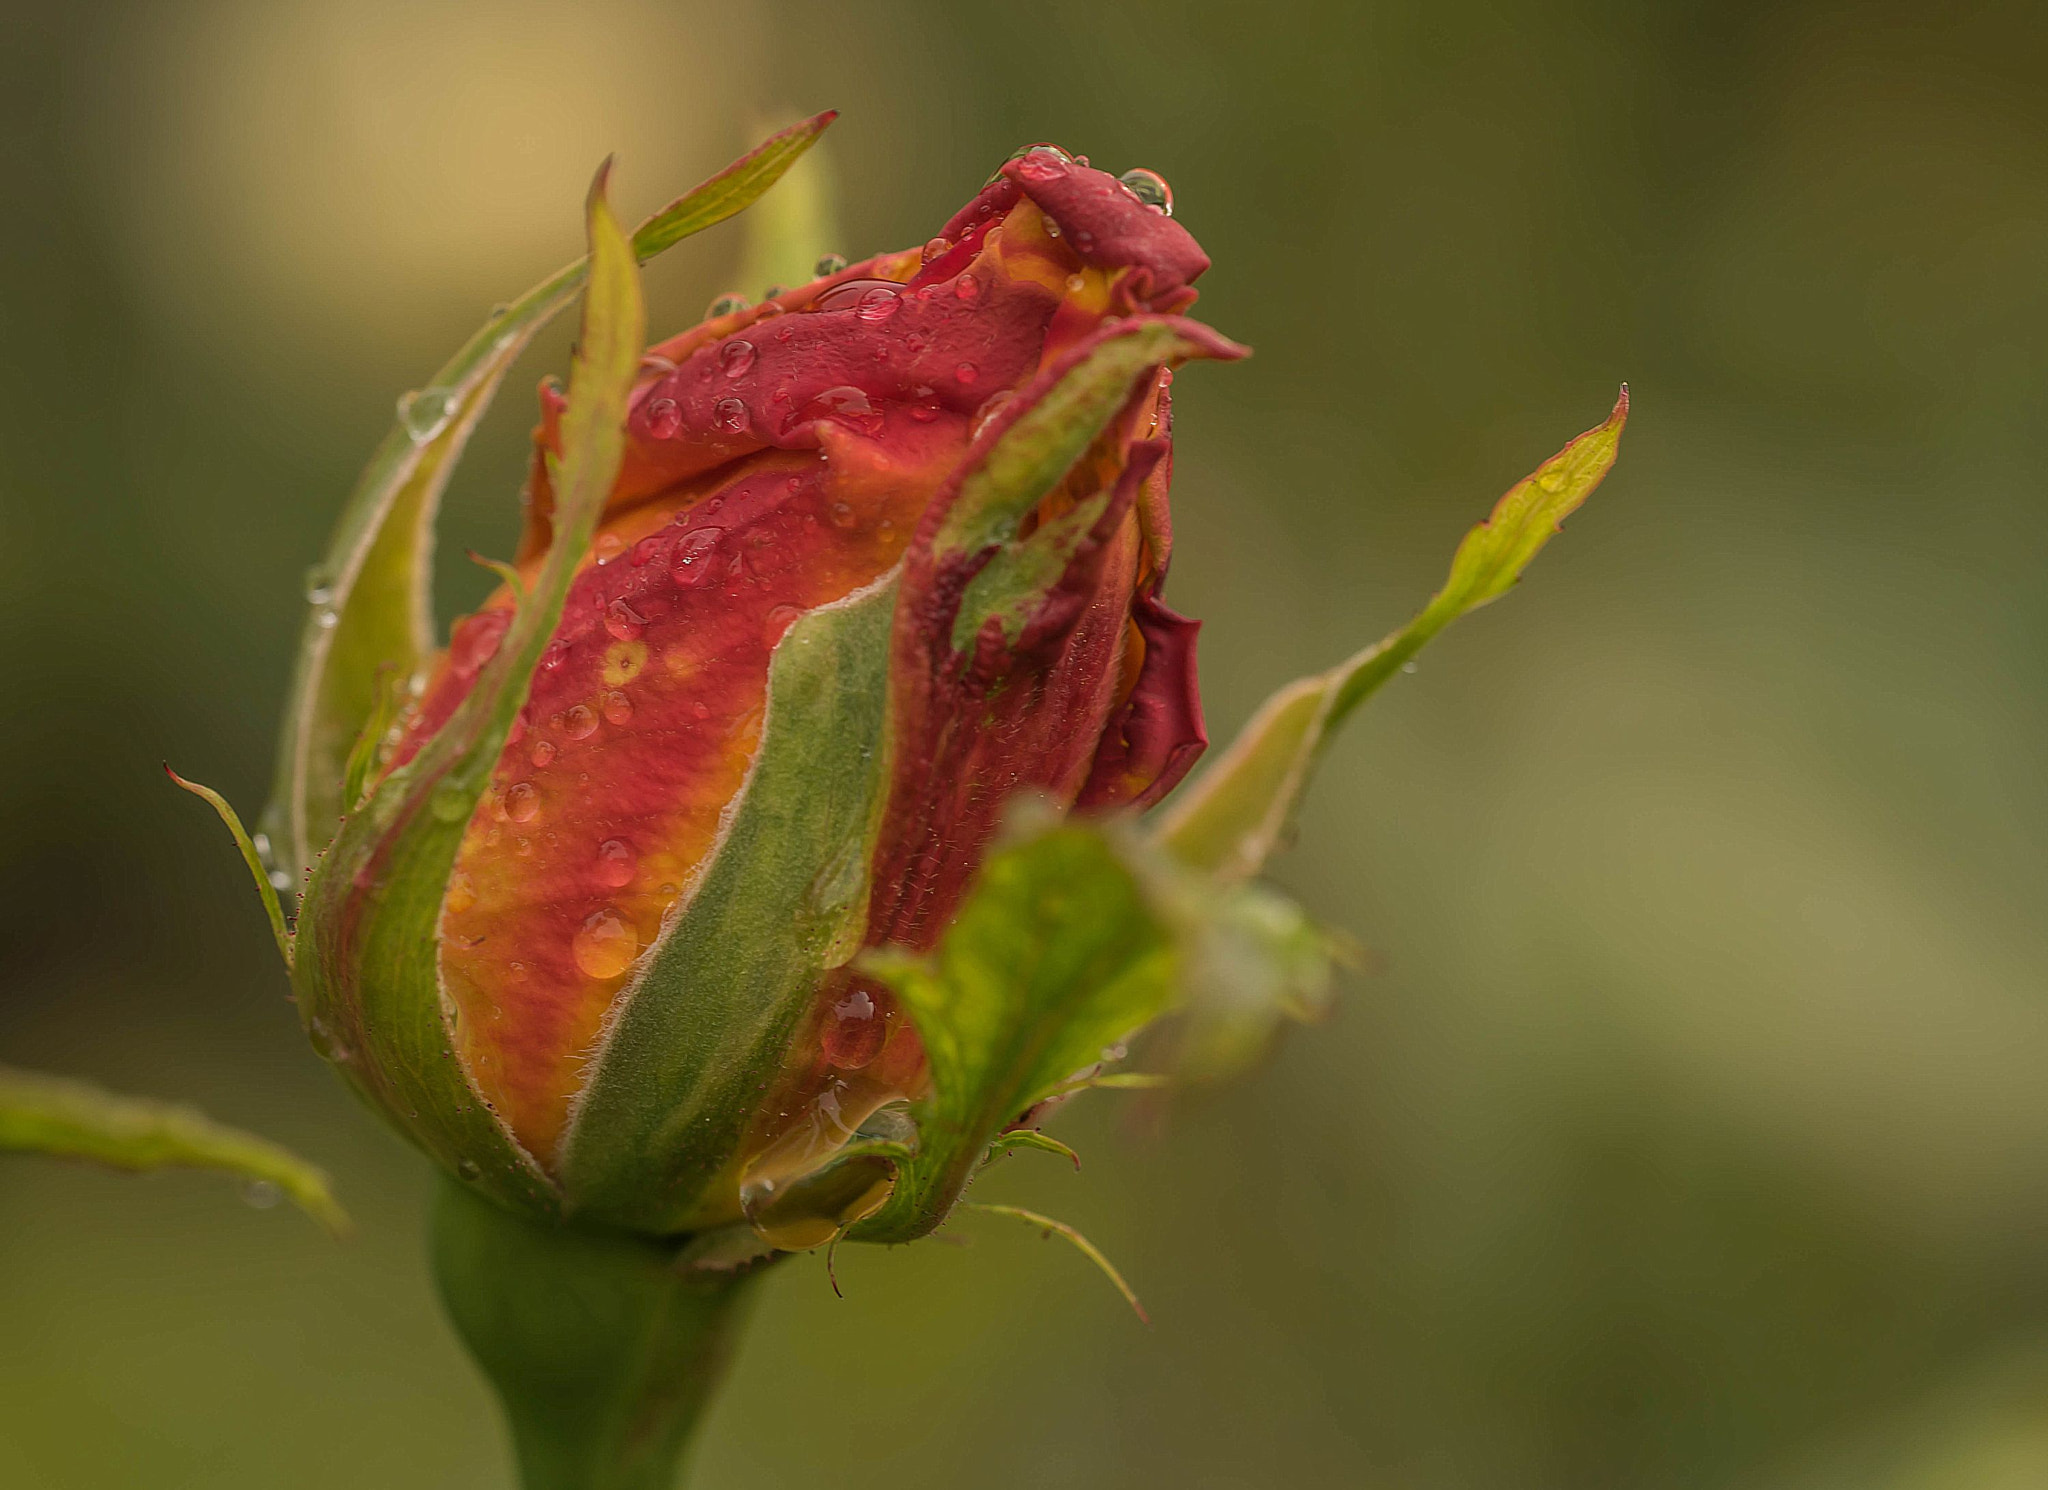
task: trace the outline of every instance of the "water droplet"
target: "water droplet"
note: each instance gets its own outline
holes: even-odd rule
[[[821,1032],[822,1051],[828,1064],[843,1070],[856,1070],[870,1064],[879,1053],[889,1031],[875,1000],[866,987],[856,984],[833,1004],[831,1013]]]
[[[775,284],[767,287],[763,292],[763,302],[774,300],[787,292],[787,287],[779,284]],[[765,312],[780,311],[780,306],[771,306],[764,304],[763,308]]]
[[[287,870],[279,868],[269,871],[267,877],[273,889],[280,891],[287,891],[291,889],[293,883],[291,874]]]
[[[978,438],[981,434],[1011,400],[1013,396],[1013,390],[1000,390],[984,401],[977,412],[971,438]]]
[[[646,431],[649,437],[655,439],[670,439],[679,431],[682,416],[679,406],[675,400],[668,398],[659,398],[650,401],[646,407]]]
[[[849,530],[857,524],[858,516],[851,504],[842,500],[832,502],[828,511],[828,519],[834,527],[843,530]]]
[[[541,804],[539,791],[528,782],[519,782],[506,789],[504,797],[505,814],[512,822],[523,823],[533,820],[539,813]]]
[[[613,725],[625,725],[633,716],[633,707],[630,699],[623,691],[613,690],[606,693],[601,700],[601,707],[604,718]]]
[[[980,298],[982,287],[979,280],[971,273],[963,272],[954,283],[954,293],[956,298],[964,302],[973,303]]]
[[[454,395],[447,389],[430,388],[408,392],[401,396],[397,404],[397,415],[409,438],[415,443],[422,443],[433,438],[446,426],[454,409]]]
[[[532,748],[529,758],[534,768],[544,768],[553,762],[558,752],[557,747],[550,741],[544,739],[537,742]]]
[[[659,551],[662,545],[662,537],[657,534],[644,538],[633,547],[628,556],[629,564],[635,567],[642,567],[649,563]]]
[[[1417,661],[1411,660],[1406,662],[1402,665],[1401,670],[1404,674],[1414,674],[1418,669]]]
[[[572,955],[577,966],[586,976],[596,979],[610,979],[624,973],[638,955],[639,947],[637,934],[629,923],[614,909],[608,907],[594,913],[586,919],[572,940]]]
[[[720,368],[728,379],[736,379],[746,374],[754,365],[756,358],[756,349],[752,343],[743,339],[734,339],[724,344],[719,353]]]
[[[814,275],[820,279],[843,272],[848,266],[848,261],[843,255],[828,253],[818,259],[814,267]]]
[[[613,888],[620,888],[630,883],[637,871],[637,852],[623,839],[614,838],[603,841],[598,847],[596,877],[600,883]]]
[[[700,700],[691,704],[691,712],[693,717],[700,721],[708,719],[711,712],[708,706]]]
[[[763,623],[763,638],[766,645],[772,649],[777,645],[788,630],[803,613],[797,605],[781,604],[770,609]]]
[[[1063,235],[1060,225],[1048,215],[1043,218],[1044,232],[1048,238],[1057,240]]]
[[[306,572],[304,582],[304,596],[309,605],[326,606],[333,600],[333,574],[324,564],[309,568]]]
[[[882,417],[863,390],[853,385],[840,385],[825,390],[810,400],[799,413],[799,420],[827,417],[852,425],[872,434],[882,424]]]
[[[473,1182],[480,1178],[482,1171],[476,1161],[468,1158],[461,1158],[457,1164],[457,1173],[463,1180]]]
[[[1171,186],[1157,173],[1145,168],[1135,168],[1124,173],[1118,178],[1121,184],[1144,205],[1168,217],[1173,216],[1174,202]]]
[[[677,543],[671,563],[671,577],[677,585],[686,588],[693,588],[709,583],[714,576],[713,560],[724,530],[714,526],[705,526],[686,532]]]
[[[598,718],[596,712],[586,705],[578,704],[567,711],[564,717],[563,729],[570,739],[579,740],[589,737],[598,727]]]
[[[568,658],[570,646],[567,641],[558,639],[553,641],[544,649],[540,664],[542,670],[550,672],[558,670]]]
[[[877,285],[863,292],[856,305],[855,312],[858,319],[868,323],[879,323],[892,317],[899,308],[900,290]]]
[[[338,613],[332,608],[328,606],[319,606],[312,612],[312,620],[317,627],[324,630],[332,630],[338,623]]]
[[[956,378],[963,386],[971,386],[977,381],[979,374],[978,370],[973,363],[964,361],[955,366],[954,373]]]
[[[751,303],[745,296],[734,293],[727,293],[716,298],[711,304],[707,312],[709,318],[718,318],[734,314],[749,308]]]
[[[1087,285],[1087,275],[1078,272],[1068,276],[1065,282],[1065,287],[1070,294],[1079,294]]]
[[[940,235],[928,241],[921,252],[921,260],[922,264],[928,264],[941,257],[952,248],[952,243]]]
[[[604,533],[597,536],[592,545],[592,552],[598,565],[608,564],[622,552],[625,546],[624,539],[616,533]]]
[[[1042,184],[1061,179],[1066,173],[1066,159],[1063,153],[1048,147],[1033,147],[1022,154],[1017,173],[1026,181]]]
[[[242,1199],[251,1209],[266,1210],[274,1208],[282,1199],[282,1192],[275,1183],[259,1179],[250,1181],[242,1187]]]
[[[1568,483],[1568,473],[1561,467],[1544,471],[1538,475],[1536,483],[1543,491],[1554,494],[1564,491]]]
[[[633,641],[645,633],[648,619],[622,597],[611,601],[605,611],[604,624],[606,631],[618,641]]]
[[[746,405],[740,398],[729,397],[718,401],[714,408],[714,425],[722,432],[737,434],[748,429],[749,417]]]

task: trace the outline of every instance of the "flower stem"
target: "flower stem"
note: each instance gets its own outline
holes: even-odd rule
[[[453,1181],[443,1183],[432,1221],[433,1268],[453,1324],[499,1395],[510,1426],[525,1490],[673,1490],[695,1428],[733,1353],[760,1265],[718,1272],[678,1264],[678,1244],[556,1225],[514,1215]]]

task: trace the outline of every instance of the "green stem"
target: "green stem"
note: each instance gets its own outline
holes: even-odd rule
[[[678,1244],[566,1227],[518,1217],[452,1181],[444,1182],[432,1221],[433,1267],[447,1311],[478,1364],[497,1391],[510,1425],[525,1490],[671,1490],[699,1419],[732,1356],[759,1264],[727,1272],[680,1266]]]

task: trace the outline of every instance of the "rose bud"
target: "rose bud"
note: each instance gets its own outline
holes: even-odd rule
[[[500,591],[456,625],[438,657],[391,652],[418,680],[396,720],[372,710],[337,806],[349,816],[313,875],[298,925],[295,985],[313,1037],[361,1093],[454,1174],[514,1208],[666,1237],[750,1220],[775,1245],[815,1246],[886,1200],[887,1168],[851,1172],[832,1197],[786,1198],[885,1104],[918,1096],[927,1075],[919,1034],[884,985],[849,968],[864,947],[930,948],[959,903],[1011,798],[1026,792],[1063,808],[1146,807],[1172,787],[1204,747],[1191,623],[1161,601],[1170,552],[1171,368],[1242,350],[1184,315],[1208,261],[1147,174],[1121,180],[1043,145],[1018,155],[922,248],[882,255],[711,319],[606,372],[638,304],[595,280],[570,389],[545,384],[522,541]],[[441,389],[409,437],[428,449],[354,551],[361,576],[421,518],[465,431],[502,368]],[[321,835],[304,787],[286,812],[302,852]],[[376,634],[368,622],[342,629],[360,670]]]

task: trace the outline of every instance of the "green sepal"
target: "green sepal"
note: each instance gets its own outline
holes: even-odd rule
[[[949,639],[954,652],[970,652],[985,623],[994,618],[1006,643],[1015,646],[1029,622],[1058,585],[1109,504],[1110,494],[1101,492],[1021,539],[1006,542],[966,585]]]
[[[531,593],[469,693],[446,724],[345,823],[308,886],[294,982],[310,1036],[359,1091],[443,1165],[508,1204],[550,1215],[560,1208],[553,1186],[469,1085],[455,1050],[435,954],[442,900],[458,849],[525,698],[542,650],[552,634],[621,462],[625,413],[644,341],[644,309],[635,257],[605,198],[609,162],[593,184],[587,207],[591,270],[562,429],[557,533]]]
[[[765,1257],[707,1263],[693,1246],[580,1229],[513,1215],[452,1182],[443,1183],[433,1216],[432,1255],[436,1281],[451,1321],[497,1393],[508,1420],[525,1490],[671,1490],[695,1429],[733,1354]]]
[[[1236,882],[1251,878],[1288,835],[1306,787],[1324,748],[1347,716],[1453,620],[1505,593],[1566,518],[1591,494],[1614,463],[1629,404],[1625,386],[1608,421],[1581,435],[1501,497],[1488,519],[1470,531],[1457,548],[1446,584],[1410,623],[1326,672],[1293,681],[1270,696],[1225,752],[1167,804],[1155,830],[1156,839],[1183,861]]]
[[[277,1144],[212,1120],[193,1107],[113,1094],[87,1082],[0,1067],[0,1151],[29,1152],[96,1163],[133,1172],[182,1167],[222,1171],[256,1184],[272,1185],[333,1233],[347,1230],[347,1218],[335,1201],[326,1174]]]
[[[622,994],[565,1137],[560,1176],[574,1212],[633,1229],[663,1233],[737,1218],[736,1150],[785,1060],[788,1044],[824,970],[853,955],[866,914],[867,872],[884,798],[889,637],[898,583],[894,572],[862,591],[799,617],[772,654],[761,740],[754,764],[698,888],[668,923],[636,982]]]
[[[260,823],[274,851],[271,868],[309,869],[350,804],[343,794],[346,756],[375,706],[380,667],[408,677],[435,649],[430,591],[434,523],[439,500],[472,431],[492,401],[506,372],[536,334],[573,299],[588,273],[588,259],[567,266],[494,315],[422,389],[401,399],[398,421],[377,449],[349,498],[324,558],[307,576],[308,613],[281,733],[273,795]],[[740,212],[776,182],[815,141],[834,116],[827,112],[782,132],[646,220],[632,237],[633,252],[642,263],[681,240]]]
[[[1242,355],[1240,348],[1176,318],[1131,321],[1106,332],[981,453],[939,525],[932,544],[933,557],[945,563],[1012,539],[1022,520],[1059,483],[1130,398],[1135,385],[1149,370],[1199,356]]]

